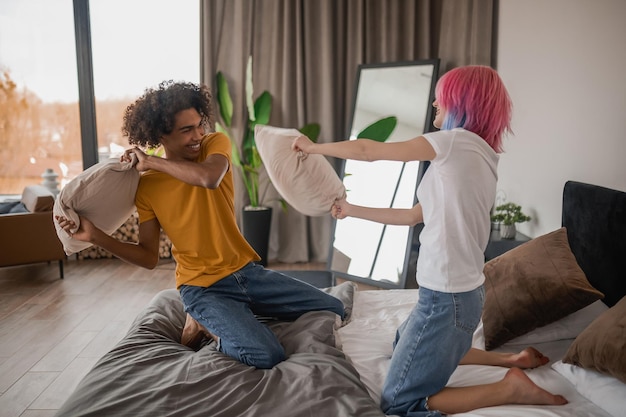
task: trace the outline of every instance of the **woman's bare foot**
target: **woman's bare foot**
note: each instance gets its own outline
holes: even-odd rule
[[[479,385],[460,387],[446,387],[436,394],[429,397],[428,402],[430,409],[435,409],[447,414],[463,413],[480,408],[498,406],[508,404],[543,405],[564,405],[568,402],[563,396],[550,393],[537,385],[519,368],[511,368],[501,380],[497,382]]]
[[[524,369],[529,369],[544,365],[548,363],[549,359],[536,349],[528,346],[527,348],[518,353],[486,351],[481,349],[471,348],[464,357],[460,361],[460,365],[482,365],[501,366],[511,368],[516,367]]]
[[[201,347],[202,340],[205,338],[217,340],[218,339],[203,326],[196,321],[193,317],[187,314],[186,319],[181,338],[181,344],[182,344],[196,351]]]
[[[504,378],[501,382],[505,384],[511,389],[510,403],[520,404],[545,405],[563,405],[569,403],[562,395],[554,395],[538,386],[519,368],[511,368],[506,374]]]
[[[532,347],[528,347],[517,354],[511,354],[511,360],[510,367],[516,367],[524,369],[530,369],[538,367],[546,364],[549,362],[549,358],[545,356],[539,351]]]

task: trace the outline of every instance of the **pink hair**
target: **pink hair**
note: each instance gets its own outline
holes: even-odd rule
[[[435,94],[438,104],[446,113],[442,129],[450,129],[461,127],[480,136],[498,153],[502,152],[502,137],[505,132],[511,132],[510,124],[512,112],[512,104],[507,91],[501,79],[495,70],[487,66],[466,66],[453,69],[442,76],[437,83]]]

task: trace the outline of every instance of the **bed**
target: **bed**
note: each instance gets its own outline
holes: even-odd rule
[[[310,312],[292,322],[267,322],[286,348],[289,358],[270,370],[256,370],[218,353],[214,342],[205,342],[200,350],[194,351],[179,343],[185,316],[178,294],[174,289],[160,292],[138,316],[123,339],[90,370],[58,411],[57,416],[331,416],[385,417],[378,407],[382,383],[388,367],[395,330],[416,303],[417,290],[359,291],[354,283],[346,283],[323,289],[342,300],[348,314],[343,322],[329,312]],[[531,344],[551,358],[549,364],[526,372],[533,381],[547,390],[565,396],[570,403],[562,406],[532,406],[512,405],[479,409],[455,417],[509,416],[513,417],[542,416],[549,417],[582,416],[613,417],[622,416],[626,387],[626,276],[626,193],[588,184],[568,181],[563,189],[563,227],[520,246],[488,262],[485,267],[487,295],[483,320],[474,337],[474,346],[499,351],[518,351]],[[507,368],[465,365],[459,367],[448,382],[450,387],[492,382],[502,378]]]

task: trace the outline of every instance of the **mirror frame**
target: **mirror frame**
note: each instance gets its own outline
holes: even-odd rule
[[[337,220],[333,218],[327,268],[333,275],[333,280],[340,279],[358,282],[383,289],[394,289],[417,288],[416,280],[406,280],[410,273],[415,273],[415,268],[410,267],[410,262],[416,262],[419,245],[419,233],[424,225],[409,227],[402,270],[398,283],[363,277],[332,269],[335,245],[334,247]],[[436,130],[433,125],[433,109],[432,105],[435,95],[435,88],[439,75],[440,59],[429,59],[425,60],[401,61],[396,62],[369,64],[360,64],[357,69],[350,122],[347,129],[346,140],[350,140],[351,133],[355,118],[361,73],[365,70],[379,68],[432,65],[433,69],[423,132],[418,132],[415,136]],[[413,192],[413,204],[417,203],[416,191],[429,164],[428,160],[419,164],[415,188]],[[339,159],[339,172],[340,179],[344,179],[346,161]]]

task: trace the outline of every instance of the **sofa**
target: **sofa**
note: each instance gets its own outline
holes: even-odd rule
[[[2,233],[0,240],[0,267],[11,266],[43,262],[58,261],[60,278],[63,278],[63,261],[67,258],[57,234],[53,221],[53,208],[55,197],[53,193],[42,185],[33,185],[25,187],[19,200],[0,202],[0,229]]]

